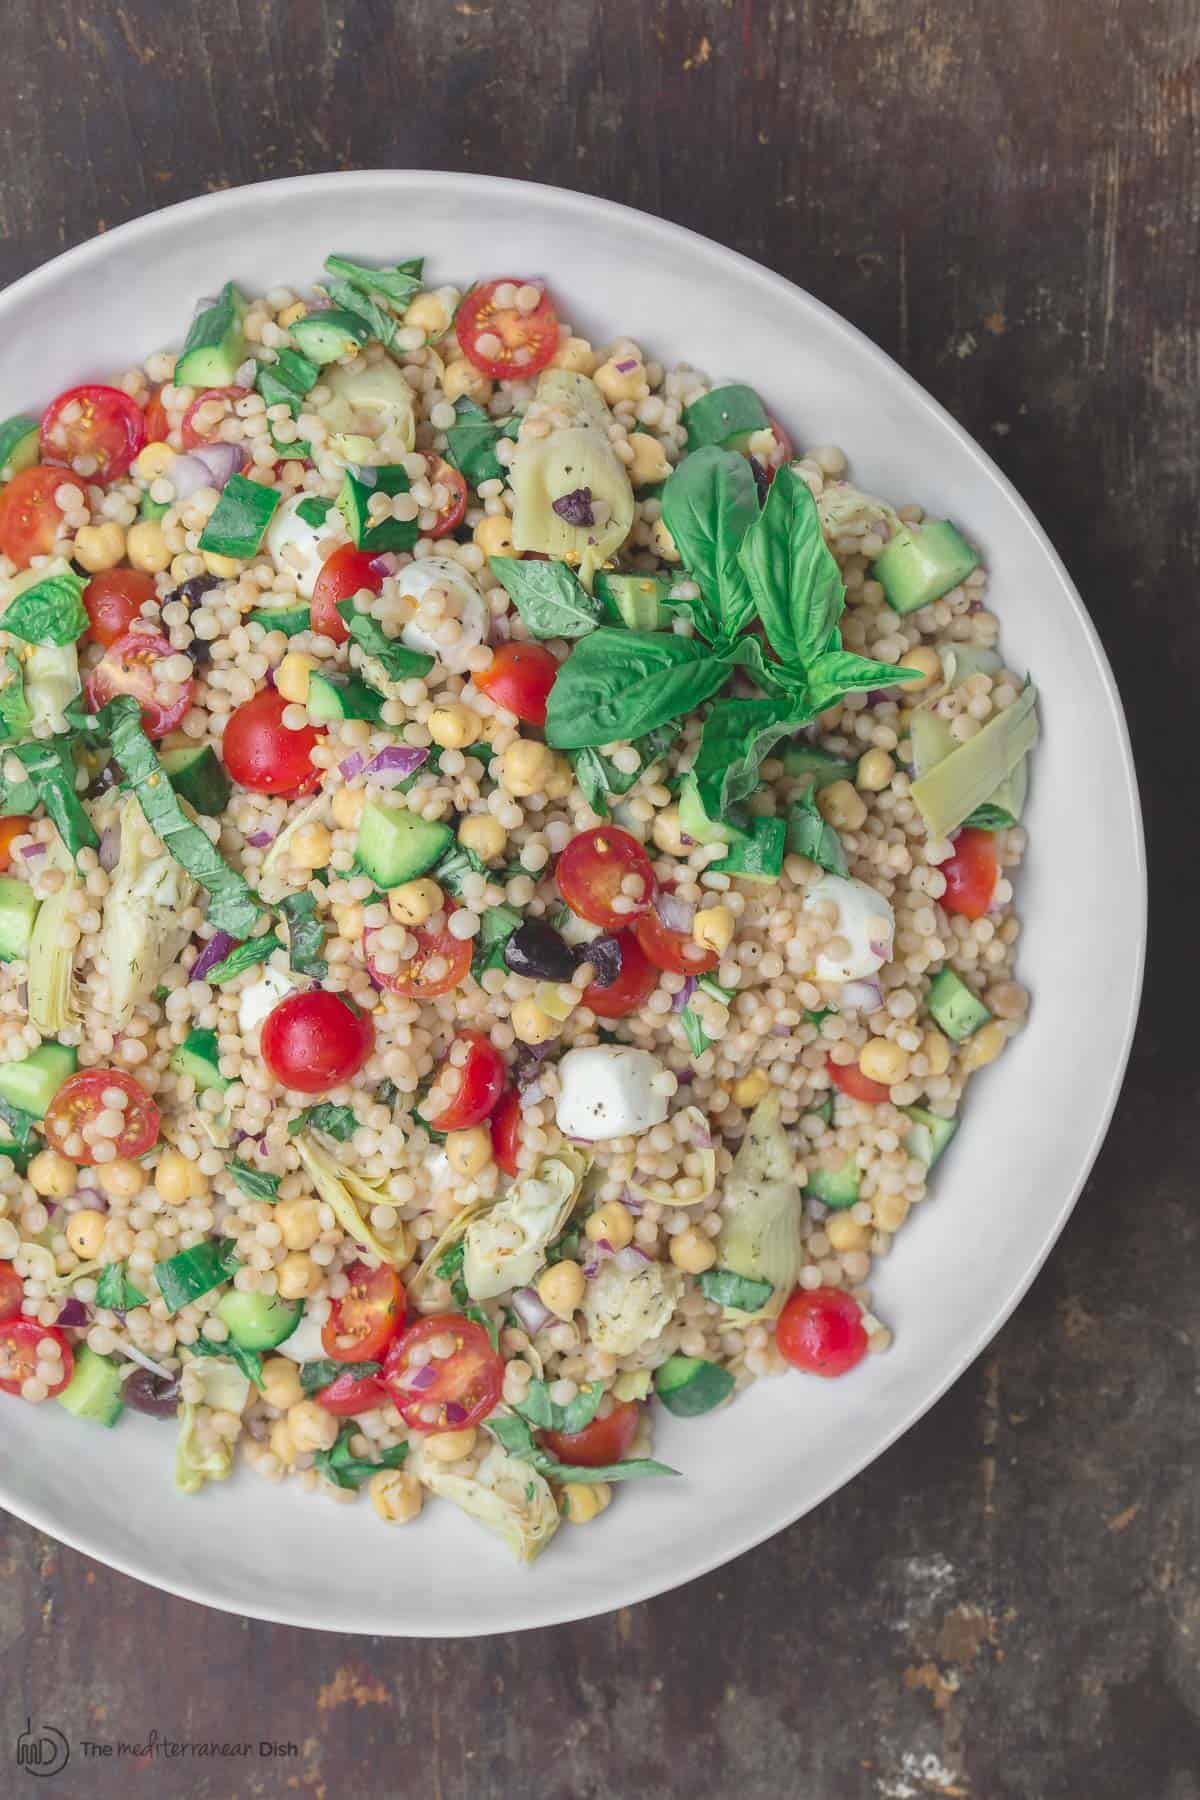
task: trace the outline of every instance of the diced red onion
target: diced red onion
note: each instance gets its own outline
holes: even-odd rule
[[[690,975],[685,978],[683,986],[675,996],[672,1003],[672,1010],[677,1013],[685,1009],[697,987],[697,978]]]
[[[514,1291],[511,1297],[512,1306],[525,1329],[532,1336],[542,1329],[554,1315],[544,1304],[534,1288],[524,1287]]]
[[[450,1401],[445,1404],[444,1410],[447,1424],[460,1425],[468,1418],[467,1408],[456,1402]]]
[[[98,857],[101,868],[106,872],[111,872],[119,861],[121,846],[121,830],[119,825],[110,825],[101,834],[98,850]]]
[[[371,559],[371,565],[372,570],[386,577],[394,575],[398,572],[399,564],[399,559],[396,553],[392,551],[383,551]]]
[[[189,980],[199,980],[204,978],[210,970],[223,960],[235,946],[236,940],[228,934],[219,930],[202,948],[190,973]]]
[[[424,1392],[435,1383],[438,1377],[438,1372],[431,1363],[426,1363],[407,1376],[403,1384],[406,1389],[416,1392]]]
[[[31,845],[23,847],[22,854],[27,860],[32,860],[46,854],[46,845],[39,843],[35,843]]]
[[[215,485],[212,472],[206,463],[195,452],[179,455],[170,466],[169,477],[177,501],[184,502],[200,489]]]
[[[56,1320],[57,1326],[76,1329],[84,1327],[88,1322],[88,1312],[84,1303],[75,1297],[71,1297],[64,1303]]]
[[[646,1263],[653,1262],[655,1258],[635,1244],[630,1244],[617,1253],[614,1258],[618,1266],[625,1272],[639,1272],[642,1265]]]
[[[428,759],[429,753],[427,749],[408,746],[387,746],[376,755],[366,768],[366,773],[380,785],[387,787],[398,785],[415,773]]]
[[[881,688],[869,690],[866,697],[867,705],[872,706],[888,698],[889,696],[889,690]]]
[[[653,906],[662,924],[669,930],[682,934],[690,934],[695,914],[695,908],[692,903],[681,900],[674,894],[660,889],[654,896]]]
[[[633,371],[637,366],[636,359],[629,359],[615,365],[617,372],[626,373]]]
[[[222,490],[230,478],[241,470],[244,460],[243,450],[239,444],[218,441],[199,445],[189,455],[198,462],[208,471],[208,485]],[[174,485],[174,473],[177,463],[172,466],[169,477]]]
[[[840,990],[841,1011],[847,1010],[863,1012],[876,1011],[882,1004],[882,991],[878,980],[868,979],[845,981]]]
[[[692,1082],[695,1078],[695,1072],[691,1068],[679,1071],[676,1071],[676,1079],[680,1085]]]
[[[622,1201],[631,1214],[638,1216],[643,1212],[643,1203],[628,1185],[622,1192]]]
[[[694,1114],[698,1109],[693,1108],[686,1117],[687,1133],[687,1141],[697,1148],[706,1149],[712,1148],[713,1139],[706,1120],[700,1123],[695,1122]]]
[[[596,1239],[598,1249],[608,1254],[614,1253],[614,1247],[610,1241],[604,1238]]]
[[[339,763],[339,771],[345,780],[350,781],[361,772],[365,766],[366,760],[361,752],[356,751]]]
[[[257,848],[265,848],[273,842],[276,835],[274,831],[264,828],[248,837],[245,842],[250,846]]]

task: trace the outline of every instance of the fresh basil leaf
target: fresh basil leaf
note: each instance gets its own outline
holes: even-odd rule
[[[502,436],[515,443],[521,420],[517,415],[501,420],[495,420],[473,401],[463,398],[455,402],[456,423],[447,430],[446,460],[464,476],[470,487],[477,489],[486,481],[495,480],[508,481],[508,472],[496,455],[496,446]]]
[[[340,1362],[329,1359],[318,1359],[299,1366],[299,1377],[303,1395],[308,1399],[330,1385],[341,1376],[348,1376],[354,1379],[363,1379],[379,1374],[382,1364],[372,1361],[356,1362]]]
[[[547,1264],[553,1264],[560,1261],[577,1259],[581,1244],[581,1232],[578,1224],[571,1224],[547,1248],[545,1253]]]
[[[75,790],[75,768],[71,752],[71,737],[63,734],[58,736],[13,746],[13,752],[22,763],[40,801],[56,827],[66,847],[73,856],[84,847],[96,848],[100,840]],[[137,700],[128,697],[127,702],[136,717],[141,717]],[[164,774],[162,784],[170,790]]]
[[[0,687],[0,738],[10,740],[26,737],[32,727],[32,713],[25,693],[24,676],[20,660],[15,650],[9,649],[3,659],[4,678]]]
[[[413,258],[389,267],[373,268],[358,264],[343,256],[332,254],[325,259],[324,267],[330,274],[347,282],[362,293],[376,295],[385,300],[394,311],[404,312],[420,289],[424,258]]]
[[[305,1109],[288,1126],[289,1135],[295,1135],[301,1131],[313,1128],[320,1130],[342,1142],[347,1142],[357,1128],[357,1120],[351,1107],[324,1101]]]
[[[486,1427],[508,1453],[519,1460],[527,1462],[548,1480],[564,1483],[595,1484],[664,1475],[676,1475],[680,1472],[651,1459],[630,1459],[603,1467],[589,1468],[562,1463],[550,1452],[537,1445],[530,1422],[516,1413],[501,1410],[488,1417]]]
[[[665,754],[679,735],[679,725],[672,721],[634,741],[632,747],[638,751],[641,760],[638,769],[630,773],[618,769],[611,759],[594,746],[586,746],[568,753],[578,783],[592,810],[602,817],[607,816],[609,795],[624,795],[641,777],[647,768]]]
[[[760,516],[756,486],[747,460],[739,454],[707,445],[684,458],[665,483],[662,494],[662,513],[685,568],[701,589],[709,623],[708,636],[736,636],[748,623],[754,613],[754,597],[737,553],[744,537]]]
[[[565,1406],[550,1399],[549,1384],[543,1380],[535,1379],[530,1382],[523,1400],[515,1404],[515,1409],[535,1428],[571,1433],[581,1431],[595,1418],[604,1392],[603,1382],[596,1381],[582,1387],[574,1399]]]
[[[688,1006],[683,1009],[679,1016],[692,1056],[697,1059],[705,1053],[714,1040],[710,1038],[699,1016]]]
[[[317,980],[322,980],[328,972],[328,962],[320,955],[325,939],[325,926],[318,916],[316,896],[306,890],[285,896],[279,904],[288,926],[289,963],[292,970]]]
[[[433,668],[435,659],[427,654],[411,650],[398,639],[389,638],[374,618],[357,610],[353,598],[338,604],[337,609],[351,636],[364,652],[378,661],[386,674],[396,682],[423,678]]]
[[[963,826],[992,832],[1013,827],[1019,823],[1016,817],[1006,809],[986,802],[978,806],[963,822]]]
[[[477,982],[485,972],[491,969],[505,969],[504,949],[509,939],[522,923],[522,915],[513,907],[503,904],[485,909],[481,917],[480,929],[475,938],[471,966],[471,974]]]
[[[567,749],[635,739],[697,708],[721,689],[735,665],[730,655],[714,655],[705,644],[673,634],[643,634],[601,626],[579,642],[559,670],[548,700],[546,739],[552,746]]]
[[[455,1302],[460,1308],[464,1317],[481,1326],[486,1332],[493,1351],[499,1352],[499,1326],[480,1306],[470,1303],[465,1284],[462,1284],[461,1296],[455,1289],[454,1294]]]
[[[73,644],[88,627],[89,620],[81,598],[87,582],[68,568],[59,573],[51,575],[26,587],[13,598],[4,610],[2,624],[4,631],[31,644],[62,646]]]
[[[296,508],[297,517],[314,528],[321,527],[335,503],[331,499],[315,496],[310,496],[302,501]]]
[[[38,1121],[29,1113],[0,1096],[0,1119],[8,1129],[13,1141],[21,1151],[27,1150],[33,1141],[38,1129]]]
[[[271,932],[264,936],[246,941],[231,951],[218,963],[212,967],[205,979],[213,985],[221,985],[232,980],[250,968],[265,962],[276,949],[281,947],[279,939]]]
[[[824,712],[850,691],[884,689],[896,683],[916,678],[918,671],[874,661],[840,649],[832,649],[817,657],[807,668],[809,699],[813,715]]]
[[[393,345],[398,327],[395,316],[377,303],[370,292],[365,291],[340,275],[333,275],[323,284],[334,307],[347,311],[362,319],[372,337],[378,339],[387,349]]]
[[[710,819],[723,819],[732,806],[752,793],[759,784],[758,768],[780,739],[793,733],[806,719],[797,716],[795,702],[786,697],[760,700],[720,699],[711,709],[705,721],[699,750],[693,771],[704,810]]]
[[[236,1158],[225,1165],[240,1191],[250,1198],[265,1200],[272,1203],[277,1199],[281,1177],[256,1168]]]
[[[356,1490],[382,1469],[394,1469],[402,1466],[408,1451],[408,1444],[402,1444],[378,1451],[378,1460],[369,1461],[355,1457],[350,1450],[351,1440],[358,1434],[358,1428],[352,1420],[342,1427],[335,1445],[330,1450],[317,1452],[314,1457],[314,1465],[323,1476],[338,1487]]]
[[[823,651],[836,627],[844,605],[844,589],[837,564],[824,539],[814,496],[802,478],[789,465],[777,471],[765,505],[743,538],[737,558],[752,592],[754,604],[774,651],[787,663],[805,666]]]
[[[433,1271],[437,1278],[449,1282],[461,1277],[465,1256],[465,1243],[461,1240],[443,1253]]]
[[[122,1314],[148,1303],[147,1297],[129,1278],[126,1261],[108,1265],[101,1271],[96,1283],[95,1304],[100,1308]]]
[[[252,1383],[261,1390],[263,1383],[262,1357],[260,1352],[245,1348],[231,1337],[220,1344],[199,1336],[187,1349],[192,1356],[221,1358],[231,1360]]]
[[[721,1305],[748,1312],[758,1311],[769,1300],[773,1291],[772,1283],[766,1280],[750,1278],[730,1270],[712,1269],[703,1273],[698,1279],[698,1284],[706,1298]]]
[[[430,871],[430,878],[457,898],[462,896],[464,877],[472,874],[487,875],[486,865],[475,852],[455,842],[443,855]]]
[[[810,785],[792,805],[788,814],[786,844],[787,850],[805,857],[827,872],[844,877],[848,875],[848,864],[838,831],[825,821],[818,808],[814,789]]]
[[[526,561],[506,556],[494,556],[489,559],[491,568],[512,599],[522,619],[534,637],[540,639],[556,638],[579,639],[594,630],[603,615],[603,602],[586,591],[566,564],[556,561]]]
[[[828,1007],[810,1011],[806,1008],[805,1015],[806,1022],[818,1028],[825,1018],[835,1015],[836,1009]]]

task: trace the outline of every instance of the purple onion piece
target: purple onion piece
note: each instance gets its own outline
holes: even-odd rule
[[[403,1386],[416,1393],[424,1392],[437,1381],[437,1371],[430,1362],[421,1366],[406,1379]]]
[[[249,846],[257,848],[265,848],[273,842],[276,835],[274,831],[265,828],[247,837],[246,842]]]
[[[376,755],[366,768],[366,773],[382,786],[396,786],[417,772],[428,759],[429,753],[427,749],[408,746],[387,746]]]
[[[511,1297],[511,1304],[526,1331],[532,1336],[542,1329],[554,1315],[544,1304],[534,1288],[524,1287],[514,1291]]]
[[[680,899],[673,893],[661,889],[654,894],[653,907],[661,922],[667,929],[680,934],[690,934],[696,909],[691,903]]]
[[[624,373],[628,373],[632,371],[637,367],[637,363],[636,359],[629,359],[615,365],[617,372]]]
[[[196,453],[186,453],[177,457],[170,467],[169,479],[175,491],[176,502],[185,502],[200,489],[214,485],[213,475],[207,464]]]
[[[697,987],[697,978],[689,975],[685,978],[683,986],[675,996],[672,1003],[672,1010],[677,1013],[684,1011]]]
[[[46,845],[39,843],[35,843],[23,848],[21,853],[23,857],[29,860],[33,860],[46,854]]]
[[[360,774],[365,766],[366,760],[361,752],[355,751],[339,764],[339,771],[343,778],[348,781]]]
[[[106,872],[111,872],[119,861],[121,849],[121,829],[117,823],[106,828],[101,834],[98,850],[98,857],[101,868]]]
[[[189,980],[201,980],[235,947],[236,940],[228,934],[219,930],[202,948],[190,973]]]
[[[593,979],[598,987],[609,988],[617,979],[621,972],[623,957],[621,946],[617,938],[605,935],[577,948],[576,955],[579,962],[587,961],[595,971]]]
[[[208,471],[209,485],[222,490],[231,477],[242,469],[244,461],[244,452],[238,444],[216,441],[198,446],[189,454]]]
[[[689,1068],[684,1070],[676,1071],[676,1079],[680,1085],[691,1083],[695,1078],[695,1071]]]
[[[446,1422],[452,1425],[461,1425],[468,1417],[467,1408],[456,1402],[450,1401],[445,1403],[444,1410]]]
[[[552,502],[552,511],[570,525],[576,527],[588,527],[595,523],[591,489],[585,486],[561,496]]]
[[[72,1297],[63,1304],[56,1321],[57,1326],[73,1329],[80,1329],[87,1325],[89,1317],[87,1307],[78,1298]]]
[[[876,1011],[882,1004],[882,990],[877,980],[868,978],[848,981],[843,984],[839,993],[841,1004],[840,1010],[865,1011]]]

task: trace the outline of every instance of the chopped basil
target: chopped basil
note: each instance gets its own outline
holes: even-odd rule
[[[281,1177],[256,1168],[236,1158],[226,1165],[227,1169],[239,1190],[251,1199],[265,1200],[272,1203],[277,1199]]]
[[[169,1314],[174,1314],[195,1300],[231,1279],[240,1266],[235,1243],[229,1239],[206,1239],[197,1245],[183,1250],[155,1264],[155,1276],[160,1295]]]
[[[347,1142],[357,1128],[357,1120],[351,1107],[324,1101],[304,1110],[288,1126],[290,1136],[310,1128],[321,1130],[341,1142]]]
[[[248,940],[234,948],[219,962],[211,968],[205,979],[213,985],[222,985],[234,979],[248,969],[265,962],[276,949],[281,947],[279,939],[271,932],[263,936]]]
[[[485,909],[481,919],[480,929],[475,938],[471,964],[471,974],[477,982],[485,972],[491,969],[505,970],[504,949],[509,939],[522,923],[522,915],[513,907],[503,904]]]
[[[963,826],[992,832],[1017,826],[1018,821],[1014,815],[1005,808],[989,803],[983,803],[975,808],[963,822]]]
[[[0,678],[0,737],[7,741],[27,736],[31,728],[33,716],[25,693],[24,676],[20,659],[14,650],[10,649],[5,652],[3,660],[3,674]]]
[[[304,1397],[311,1397],[330,1385],[342,1375],[355,1379],[363,1379],[379,1374],[382,1364],[372,1361],[354,1362],[340,1362],[329,1359],[320,1359],[300,1365],[299,1378]]]
[[[408,1451],[407,1443],[378,1451],[378,1460],[370,1461],[355,1457],[350,1448],[351,1440],[358,1435],[358,1428],[353,1421],[348,1421],[342,1428],[332,1450],[316,1452],[313,1464],[323,1476],[335,1485],[345,1489],[356,1490],[382,1469],[394,1469],[402,1466]]]
[[[693,452],[707,445],[726,445],[730,439],[770,428],[770,420],[757,393],[744,384],[729,384],[710,391],[683,408],[682,421],[688,435],[688,449]]]
[[[577,1224],[570,1224],[546,1249],[546,1260],[549,1265],[565,1260],[577,1260],[581,1245],[581,1230]]]
[[[564,1406],[550,1399],[550,1384],[539,1378],[530,1382],[523,1400],[515,1404],[515,1409],[535,1428],[570,1433],[581,1431],[595,1418],[604,1392],[604,1384],[598,1381],[582,1386],[574,1399]]]
[[[680,726],[674,722],[659,727],[636,740],[631,747],[639,753],[640,766],[630,774],[618,769],[612,759],[593,745],[568,752],[577,781],[592,810],[602,817],[607,816],[609,795],[624,795],[641,777],[647,768],[667,751],[678,737]]]
[[[430,871],[430,878],[457,898],[462,896],[464,878],[470,874],[487,875],[486,865],[478,855],[465,846],[455,843],[443,855]]]
[[[373,552],[412,550],[420,534],[418,519],[398,520],[388,511],[378,522],[372,522],[368,505],[373,495],[380,494],[391,498],[410,491],[411,483],[405,468],[398,463],[346,470],[337,504],[344,517],[352,541],[356,547]]]
[[[708,1034],[699,1016],[690,1004],[678,1015],[694,1059],[701,1057],[714,1041]],[[696,989],[727,1007],[733,997],[734,990],[725,988],[708,975],[699,977]]]
[[[301,402],[320,378],[320,367],[301,352],[293,349],[280,350],[275,362],[259,364],[255,378],[255,387],[268,408],[280,404],[286,405],[293,419],[298,415]]]
[[[0,1096],[0,1119],[8,1129],[15,1147],[22,1153],[27,1152],[35,1138],[38,1128],[38,1122],[33,1115],[14,1105],[4,1097]],[[1,1154],[9,1154],[6,1148]]]
[[[325,927],[317,914],[317,898],[307,890],[285,896],[279,905],[288,926],[289,960],[291,969],[319,981],[328,973],[328,964],[321,954],[325,938]]]
[[[23,764],[40,801],[57,828],[66,847],[73,856],[84,847],[96,848],[100,840],[77,795],[70,736],[65,734],[14,746],[13,752]],[[125,702],[136,718],[141,716],[137,701],[129,698]]]
[[[409,649],[397,639],[389,638],[375,618],[356,610],[353,598],[338,604],[337,611],[345,623],[351,636],[364,652],[378,661],[390,679],[400,682],[423,678],[434,666],[434,657]]]
[[[90,622],[81,598],[86,584],[85,580],[60,563],[61,572],[50,575],[23,588],[10,602],[3,613],[2,626],[5,631],[32,644],[63,646],[75,643]]]
[[[580,1467],[560,1462],[552,1453],[537,1445],[530,1423],[516,1412],[498,1411],[486,1420],[486,1427],[510,1455],[529,1464],[547,1480],[563,1483],[591,1484],[616,1482],[647,1477],[679,1475],[679,1471],[652,1459],[643,1458],[629,1459],[614,1464],[595,1467]]]
[[[537,639],[559,638],[579,639],[595,629],[603,614],[602,601],[587,592],[567,565],[558,561],[526,561],[506,556],[492,556],[490,567],[508,593],[530,633]]]
[[[377,296],[386,301],[393,310],[403,313],[420,290],[424,259],[420,257],[408,259],[390,267],[374,268],[358,264],[341,255],[332,254],[325,259],[324,268],[333,276],[348,283],[361,294]]]
[[[245,560],[255,556],[280,499],[278,491],[236,473],[226,483],[219,500],[200,537],[198,546],[201,551]]]
[[[747,1277],[730,1270],[712,1269],[701,1274],[697,1281],[706,1298],[723,1306],[749,1312],[756,1312],[770,1299],[773,1289],[772,1282]]]
[[[826,822],[818,809],[815,789],[811,785],[790,807],[787,823],[786,847],[788,851],[804,856],[828,872],[844,877],[848,874],[848,865],[841,839],[835,828]]]
[[[219,1344],[201,1336],[187,1347],[188,1354],[194,1356],[230,1359],[253,1384],[261,1390],[263,1384],[262,1354],[258,1351],[246,1348],[231,1337]]]
[[[393,345],[398,327],[396,318],[377,302],[372,295],[341,275],[333,274],[323,285],[332,305],[361,319],[370,337],[377,338],[387,349]]]
[[[126,1261],[122,1261],[107,1266],[101,1271],[96,1284],[95,1304],[100,1308],[122,1314],[148,1303],[147,1297],[129,1278]]]
[[[521,421],[519,415],[496,421],[473,401],[463,398],[455,402],[456,423],[447,430],[446,458],[476,491],[486,481],[495,480],[508,481],[508,472],[496,455],[496,446],[501,436],[515,442]]]
[[[319,527],[323,524],[334,504],[331,499],[315,496],[311,496],[302,501],[296,508],[297,516],[305,523],[315,528]]]

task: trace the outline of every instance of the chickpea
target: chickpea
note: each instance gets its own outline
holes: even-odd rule
[[[586,1285],[581,1266],[571,1259],[565,1259],[544,1270],[537,1283],[537,1292],[544,1305],[559,1318],[569,1320],[582,1300]]]
[[[669,1254],[671,1262],[684,1273],[699,1274],[712,1267],[718,1258],[714,1241],[698,1228],[693,1226],[671,1237],[669,1241]]]
[[[681,557],[672,535],[663,519],[659,518],[655,523],[650,534],[650,542],[652,550],[662,560],[669,563],[680,563]]]
[[[316,658],[304,652],[290,651],[283,658],[275,672],[276,689],[286,701],[298,704],[305,704],[308,697],[310,677],[320,666]]]
[[[315,1292],[323,1280],[324,1272],[305,1251],[293,1251],[286,1256],[276,1269],[279,1293],[282,1298],[290,1300],[308,1297]]]
[[[103,1247],[105,1232],[105,1215],[95,1209],[84,1209],[72,1215],[67,1221],[65,1234],[70,1248],[81,1261],[90,1262],[98,1258]]]
[[[568,1483],[560,1491],[560,1507],[563,1518],[570,1523],[580,1525],[590,1522],[609,1506],[612,1496],[611,1486],[606,1483],[585,1484],[577,1483]]]
[[[480,722],[479,715],[470,708],[460,703],[445,707],[435,708],[428,718],[428,729],[433,740],[440,748],[461,749],[477,740]]]
[[[692,939],[701,947],[723,955],[733,938],[735,925],[734,916],[727,906],[721,904],[698,911],[694,917],[692,927]]]
[[[280,1228],[285,1246],[291,1251],[306,1251],[319,1241],[321,1233],[318,1204],[312,1197],[298,1197],[281,1201],[273,1208],[272,1219]]]
[[[403,884],[389,891],[388,906],[392,918],[398,923],[408,926],[420,926],[444,906],[444,895],[438,884],[431,879],[423,877]]]
[[[620,401],[641,399],[647,395],[649,390],[645,369],[640,360],[623,355],[618,359],[611,359],[595,369],[592,378],[610,406]],[[632,367],[623,366],[632,363]]]
[[[938,1030],[931,1028],[925,1032],[922,1040],[921,1051],[929,1063],[929,1073],[935,1077],[946,1073],[950,1065],[951,1047],[948,1039]]]
[[[902,1194],[889,1194],[879,1193],[874,1196],[871,1203],[876,1226],[882,1231],[893,1233],[899,1230],[907,1217],[911,1204]]]
[[[290,1467],[296,1459],[297,1449],[292,1439],[286,1416],[276,1420],[271,1426],[268,1436],[268,1444],[271,1451],[285,1467]]]
[[[301,1454],[332,1448],[339,1431],[339,1420],[312,1400],[302,1400],[289,1408],[286,1416],[289,1434],[297,1452]]]
[[[363,938],[365,927],[362,905],[355,903],[346,907],[333,909],[335,922],[340,936],[348,942],[355,942]]]
[[[568,760],[564,757],[552,753],[552,767],[543,789],[550,800],[566,800],[575,786],[574,772]]]
[[[472,1128],[449,1132],[446,1137],[445,1148],[449,1163],[456,1173],[468,1179],[480,1173],[492,1160],[492,1148],[490,1132],[483,1126],[476,1126]]]
[[[1000,1055],[1007,1040],[1002,1025],[992,1020],[971,1036],[963,1046],[961,1058],[962,1067],[968,1072],[972,1072],[990,1064]]]
[[[830,784],[819,792],[816,797],[818,809],[827,823],[839,830],[857,831],[864,824],[867,814],[867,808],[860,795],[849,781],[843,779]]]
[[[402,1470],[383,1469],[369,1478],[366,1486],[371,1502],[378,1516],[387,1523],[408,1523],[420,1514],[423,1503],[423,1489],[417,1477]]]
[[[418,294],[408,307],[404,315],[404,323],[407,328],[423,331],[429,338],[438,338],[446,332],[450,324],[450,313],[444,300],[436,293],[428,291]]]
[[[510,1022],[515,1035],[524,1043],[537,1044],[549,1041],[558,1034],[560,1027],[559,1023],[546,1014],[533,998],[527,997],[516,1003],[512,1009]]]
[[[160,1199],[169,1205],[178,1206],[207,1194],[210,1186],[209,1181],[196,1164],[174,1147],[168,1145],[161,1153],[154,1174],[154,1185]]]
[[[331,809],[335,825],[342,830],[357,830],[365,805],[365,790],[346,787],[337,788],[333,796]]]
[[[125,532],[119,524],[108,521],[98,525],[88,525],[81,527],[75,538],[73,554],[75,560],[89,573],[101,572],[114,567],[121,562],[126,550]]]
[[[133,464],[133,473],[148,485],[167,474],[176,458],[176,452],[166,441],[157,440],[146,443]]]
[[[731,1090],[731,1095],[736,1105],[744,1109],[751,1109],[767,1096],[770,1090],[770,1080],[765,1071],[760,1068],[754,1068],[746,1075],[735,1081]]]
[[[168,568],[173,554],[167,545],[161,524],[156,521],[145,520],[134,524],[128,531],[126,542],[126,553],[129,561],[134,568],[144,572],[157,573]]]
[[[543,790],[555,769],[555,759],[552,751],[544,744],[528,739],[519,738],[504,751],[499,759],[501,784],[515,797],[524,797]]]
[[[851,1218],[848,1212],[835,1212],[824,1221],[823,1228],[831,1246],[835,1252],[842,1253],[869,1250],[871,1241],[871,1233],[869,1228],[859,1224]]]
[[[112,1197],[131,1199],[141,1193],[147,1183],[146,1171],[135,1161],[118,1157],[113,1163],[99,1165],[95,1172],[98,1185],[104,1193]]]
[[[442,384],[446,399],[452,402],[464,396],[485,407],[492,396],[493,382],[465,358],[457,358],[446,366]]]
[[[507,833],[496,818],[490,814],[474,814],[465,817],[459,827],[458,840],[463,847],[472,851],[485,862],[500,859],[507,845]]]
[[[276,323],[282,330],[287,330],[301,318],[305,316],[308,310],[305,302],[297,300],[282,310],[277,316]]]
[[[241,572],[242,564],[239,559],[207,550],[203,555],[204,566],[208,573],[221,580],[235,579]]]
[[[588,341],[583,338],[573,336],[561,341],[551,361],[551,367],[577,372],[591,376],[596,368],[600,359]]]
[[[629,474],[633,487],[644,487],[665,481],[671,473],[671,465],[660,442],[650,434],[632,433],[627,441],[634,452],[633,462],[629,467]]]
[[[903,694],[914,694],[925,690],[942,677],[942,667],[938,652],[931,647],[919,646],[906,654],[900,661],[901,667],[918,671],[918,679],[905,682],[902,689]]]
[[[878,748],[871,748],[858,761],[856,776],[856,786],[862,791],[879,792],[888,787],[895,772],[895,760],[885,751]]]
[[[633,1215],[622,1201],[615,1200],[604,1203],[591,1214],[585,1223],[585,1234],[593,1242],[607,1242],[615,1252],[625,1248],[632,1242],[634,1231]]]
[[[285,1413],[303,1400],[303,1394],[297,1366],[290,1358],[281,1356],[268,1358],[263,1364],[262,1394],[268,1404]]]
[[[66,1199],[76,1190],[77,1172],[75,1165],[57,1151],[47,1149],[38,1153],[29,1163],[28,1178],[36,1193],[45,1198]]]
[[[474,541],[487,557],[498,556],[511,556],[515,555],[512,534],[512,521],[506,514],[486,515],[476,526],[473,533]]]
[[[455,1462],[470,1454],[475,1445],[477,1434],[473,1426],[459,1430],[430,1434],[425,1441],[425,1453],[435,1461],[445,1463]]]
[[[328,866],[333,852],[333,844],[330,832],[322,823],[313,822],[294,833],[287,846],[287,853],[292,863],[299,869],[320,869]]]
[[[689,847],[683,840],[684,836],[681,826],[678,806],[670,805],[655,814],[651,834],[655,846],[665,854],[684,859],[688,853]]]
[[[899,1045],[886,1038],[872,1037],[859,1054],[859,1069],[869,1079],[890,1087],[905,1080],[908,1076],[910,1063],[909,1053]]]

